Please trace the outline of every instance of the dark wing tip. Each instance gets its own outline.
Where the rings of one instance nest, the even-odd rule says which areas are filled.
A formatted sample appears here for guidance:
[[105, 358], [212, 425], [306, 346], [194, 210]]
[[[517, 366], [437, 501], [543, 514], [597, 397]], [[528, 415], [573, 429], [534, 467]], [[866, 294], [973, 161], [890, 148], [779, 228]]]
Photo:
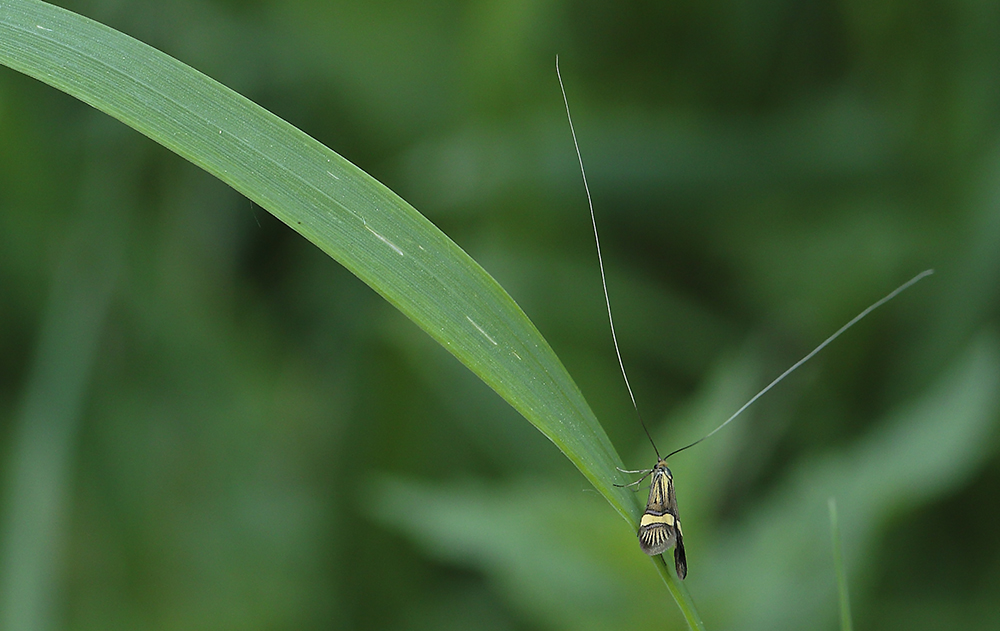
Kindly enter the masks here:
[[674, 552], [675, 567], [677, 572], [678, 577], [682, 580], [687, 576], [687, 569], [686, 556], [683, 544], [682, 535], [678, 529], [677, 539]]

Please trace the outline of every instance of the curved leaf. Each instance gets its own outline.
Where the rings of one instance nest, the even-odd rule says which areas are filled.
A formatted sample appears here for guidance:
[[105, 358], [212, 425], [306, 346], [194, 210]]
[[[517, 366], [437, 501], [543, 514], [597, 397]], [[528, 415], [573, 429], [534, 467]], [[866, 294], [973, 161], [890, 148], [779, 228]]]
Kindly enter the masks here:
[[521, 309], [489, 274], [412, 206], [348, 161], [298, 129], [217, 82], [154, 48], [92, 20], [36, 0], [0, 3], [0, 63], [37, 78], [105, 112], [208, 171], [266, 209], [353, 272], [453, 354], [553, 441], [624, 518], [634, 523], [640, 510], [632, 493], [612, 486], [623, 481], [615, 467], [622, 463], [604, 431], [558, 358]]

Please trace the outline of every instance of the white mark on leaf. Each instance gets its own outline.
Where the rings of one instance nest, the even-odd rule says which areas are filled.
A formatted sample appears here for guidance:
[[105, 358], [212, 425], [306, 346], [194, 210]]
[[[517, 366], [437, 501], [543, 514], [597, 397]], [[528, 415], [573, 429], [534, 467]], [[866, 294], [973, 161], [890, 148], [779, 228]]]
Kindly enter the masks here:
[[497, 342], [481, 327], [470, 317], [466, 316], [467, 320], [487, 339], [494, 345], [496, 346]]
[[390, 241], [380, 234], [368, 226], [366, 221], [362, 220], [366, 229], [401, 256], [405, 256], [403, 250]]

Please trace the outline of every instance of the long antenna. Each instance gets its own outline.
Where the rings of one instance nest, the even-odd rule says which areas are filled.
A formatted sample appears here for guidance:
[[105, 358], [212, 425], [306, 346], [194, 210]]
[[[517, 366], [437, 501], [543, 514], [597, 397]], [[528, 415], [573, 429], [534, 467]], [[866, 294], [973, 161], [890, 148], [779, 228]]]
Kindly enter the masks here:
[[[922, 279], [934, 273], [932, 268], [920, 273], [865, 309], [827, 338], [809, 353], [786, 370], [756, 394], [725, 421], [703, 437], [687, 445], [668, 454], [668, 458], [696, 445], [717, 433], [740, 415], [763, 395], [812, 358], [833, 341], [876, 309], [883, 305]], [[620, 351], [614, 326], [611, 305], [607, 285], [594, 209], [580, 149], [575, 132], [567, 96], [560, 73], [558, 55], [556, 55], [555, 65], [559, 83], [587, 197], [594, 234], [603, 288], [614, 346], [621, 371], [631, 400], [639, 421], [659, 460], [663, 461], [639, 410], [624, 365]]]
[[752, 404], [786, 377], [813, 357], [834, 340], [873, 311], [886, 303], [925, 277], [934, 273], [934, 269], [929, 269], [920, 273], [862, 311], [825, 340], [809, 353], [790, 367], [755, 395], [719, 426], [706, 435], [690, 444], [668, 454], [667, 458], [694, 446], [715, 434], [736, 418]]
[[555, 62], [557, 75], [565, 106], [567, 117], [577, 156], [585, 189], [593, 227], [602, 283], [613, 341], [620, 368], [629, 394], [640, 423], [659, 460], [659, 452], [639, 411], [632, 389], [630, 385], [619, 348], [614, 326], [610, 300], [608, 292], [595, 215], [590, 191], [586, 176], [583, 162], [573, 123], [568, 100], [559, 69], [559, 59], [557, 54]]

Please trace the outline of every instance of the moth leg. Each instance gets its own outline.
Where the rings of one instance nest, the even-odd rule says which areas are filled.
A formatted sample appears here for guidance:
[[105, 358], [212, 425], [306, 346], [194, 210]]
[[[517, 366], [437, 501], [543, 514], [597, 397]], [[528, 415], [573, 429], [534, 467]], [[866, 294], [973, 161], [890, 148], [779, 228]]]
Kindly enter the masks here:
[[[631, 487], [633, 486], [632, 484], [624, 485], [613, 484], [613, 486], [617, 487], [618, 488], [626, 488]], [[640, 490], [638, 486], [634, 486], [631, 490], [635, 493], [636, 493]]]
[[638, 470], [626, 470], [616, 467], [619, 472], [627, 474], [634, 474], [643, 473], [647, 475], [652, 471], [648, 469]]
[[638, 485], [642, 483], [654, 470], [644, 470], [630, 471], [621, 469], [617, 467], [615, 468], [621, 473], [632, 474], [642, 473], [645, 474], [636, 481], [623, 485], [613, 484], [613, 486], [620, 488], [636, 487], [638, 491]]

